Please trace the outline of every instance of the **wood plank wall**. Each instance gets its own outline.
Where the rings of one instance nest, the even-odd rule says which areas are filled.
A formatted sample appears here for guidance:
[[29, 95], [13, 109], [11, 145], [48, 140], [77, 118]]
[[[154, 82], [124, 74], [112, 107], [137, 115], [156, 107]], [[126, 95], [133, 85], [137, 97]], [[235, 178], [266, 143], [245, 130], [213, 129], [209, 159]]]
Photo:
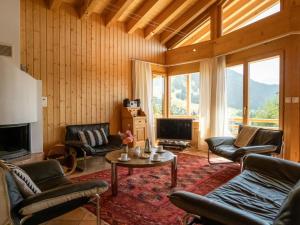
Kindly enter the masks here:
[[43, 96], [48, 96], [48, 105], [44, 110], [44, 149], [46, 150], [51, 146], [64, 140], [65, 126], [69, 124], [81, 124], [103, 122], [111, 122], [111, 133], [116, 133], [120, 128], [120, 111], [122, 100], [131, 96], [131, 63], [130, 59], [134, 58], [164, 64], [166, 49], [160, 44], [158, 39], [154, 38], [148, 41], [144, 39], [142, 31], [128, 35], [123, 24], [117, 24], [108, 28], [104, 27], [104, 22], [100, 15], [93, 14], [86, 20], [80, 20], [75, 9], [69, 5], [63, 4], [58, 10], [48, 10], [44, 0], [21, 0], [21, 63], [27, 66], [28, 73], [37, 79], [41, 79], [43, 84]]

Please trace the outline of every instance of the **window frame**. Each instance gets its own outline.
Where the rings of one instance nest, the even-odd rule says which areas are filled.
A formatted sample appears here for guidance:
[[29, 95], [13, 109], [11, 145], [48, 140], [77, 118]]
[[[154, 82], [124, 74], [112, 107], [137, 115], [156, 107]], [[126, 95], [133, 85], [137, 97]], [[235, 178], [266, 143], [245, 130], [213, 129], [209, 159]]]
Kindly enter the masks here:
[[[154, 116], [154, 119], [161, 118], [165, 118], [167, 115], [167, 101], [168, 83], [167, 74], [153, 71], [152, 74], [152, 82], [155, 77], [163, 77], [164, 81], [164, 85], [163, 102], [163, 112], [161, 117], [158, 117]], [[153, 92], [153, 88], [152, 86], [152, 90]], [[152, 97], [153, 99], [153, 95], [152, 93]], [[154, 115], [154, 112], [153, 113]]]
[[282, 50], [275, 50], [277, 51], [272, 51], [264, 53], [254, 55], [247, 57], [236, 59], [232, 58], [232, 60], [226, 60], [226, 68], [238, 65], [243, 65], [243, 120], [242, 124], [247, 125], [249, 121], [248, 122], [249, 116], [249, 87], [250, 71], [249, 64], [252, 62], [258, 61], [265, 60], [275, 57], [279, 57], [280, 62], [279, 65], [280, 66], [279, 71], [279, 106], [279, 129], [283, 129], [284, 119], [284, 79], [283, 75], [284, 71], [284, 51]]
[[[191, 110], [190, 105], [191, 107], [191, 75], [194, 73], [198, 73], [196, 72], [190, 72], [188, 73], [180, 74], [176, 74], [168, 76], [168, 118], [190, 118], [194, 119], [199, 117], [199, 113], [198, 115], [192, 115], [190, 114]], [[186, 84], [187, 90], [187, 101], [186, 103], [188, 115], [172, 115], [170, 110], [171, 106], [171, 78], [175, 76], [181, 76], [183, 75], [187, 76], [187, 86]], [[200, 75], [198, 71], [199, 77]], [[200, 108], [200, 105], [199, 106]]]

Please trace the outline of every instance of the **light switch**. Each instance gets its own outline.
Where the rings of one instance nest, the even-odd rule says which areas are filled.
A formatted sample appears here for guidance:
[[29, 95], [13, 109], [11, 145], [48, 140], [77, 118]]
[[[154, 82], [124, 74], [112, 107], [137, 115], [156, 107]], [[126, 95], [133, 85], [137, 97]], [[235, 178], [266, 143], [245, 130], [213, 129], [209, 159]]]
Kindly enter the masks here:
[[42, 99], [42, 107], [47, 107], [47, 103], [48, 105], [47, 101], [47, 97], [43, 96]]
[[292, 97], [285, 97], [285, 103], [292, 103]]
[[299, 103], [299, 97], [292, 97], [292, 103]]

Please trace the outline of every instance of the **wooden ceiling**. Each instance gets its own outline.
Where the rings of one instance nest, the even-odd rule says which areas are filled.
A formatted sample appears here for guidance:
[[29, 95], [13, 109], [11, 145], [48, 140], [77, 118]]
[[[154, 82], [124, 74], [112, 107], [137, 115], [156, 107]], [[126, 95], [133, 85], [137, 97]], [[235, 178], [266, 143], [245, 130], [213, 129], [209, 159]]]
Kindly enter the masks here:
[[78, 12], [78, 16], [82, 19], [86, 19], [93, 13], [99, 13], [105, 20], [106, 27], [108, 27], [115, 23], [120, 22], [124, 23], [128, 33], [132, 33], [141, 28], [144, 32], [145, 39], [150, 39], [155, 35], [159, 35], [161, 41], [169, 49], [193, 44], [212, 39], [210, 29], [212, 25], [210, 19], [212, 9], [218, 7], [222, 9], [223, 13], [223, 33], [226, 34], [236, 29], [259, 13], [274, 5], [279, 0], [45, 0], [50, 9], [56, 10], [62, 3], [74, 5]]

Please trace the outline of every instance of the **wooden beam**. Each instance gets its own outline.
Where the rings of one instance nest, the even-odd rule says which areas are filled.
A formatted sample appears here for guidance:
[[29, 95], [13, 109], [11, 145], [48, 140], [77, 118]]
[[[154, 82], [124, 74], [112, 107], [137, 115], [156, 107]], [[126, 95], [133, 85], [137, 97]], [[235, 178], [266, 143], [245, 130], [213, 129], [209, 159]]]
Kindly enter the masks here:
[[198, 31], [186, 38], [183, 42], [176, 46], [177, 47], [185, 46], [190, 45], [194, 45], [192, 44], [199, 43], [201, 41], [206, 41], [210, 39], [209, 34], [210, 36], [210, 21], [208, 20], [203, 23]]
[[159, 2], [159, 0], [147, 0], [141, 7], [134, 12], [133, 18], [129, 19], [127, 23], [126, 21], [126, 28], [128, 33], [133, 33], [140, 25], [143, 20], [148, 16], [151, 11]]
[[211, 40], [213, 40], [219, 38], [222, 34], [222, 6], [220, 5], [214, 5], [214, 6], [211, 11], [210, 20], [210, 36]]
[[61, 0], [46, 0], [46, 4], [47, 4], [50, 10], [59, 8], [62, 2]]
[[173, 37], [181, 30], [190, 23], [198, 16], [206, 11], [209, 7], [213, 5], [217, 0], [201, 0], [203, 1], [198, 1], [177, 19], [172, 23], [169, 26], [170, 29], [162, 32], [160, 38], [161, 43], [165, 44], [165, 43]]
[[191, 0], [173, 0], [159, 15], [155, 17], [153, 21], [151, 21], [151, 24], [147, 25], [145, 29], [144, 28], [145, 39], [149, 39], [150, 38], [160, 31], [173, 19], [183, 10], [187, 7], [187, 5], [191, 3]]
[[135, 0], [118, 0], [114, 3], [111, 4], [114, 5], [110, 7], [110, 11], [107, 15], [105, 19], [106, 26], [109, 27], [117, 21], [131, 4], [135, 2]]
[[80, 8], [79, 9], [79, 17], [82, 18], [86, 18], [90, 16], [98, 6], [100, 3], [100, 1], [96, 0], [84, 0]]
[[[300, 32], [300, 26], [297, 26], [298, 20], [292, 20], [289, 14], [281, 12], [281, 13], [272, 16], [261, 20], [255, 23], [236, 31], [232, 32], [217, 39], [213, 41], [205, 42], [188, 46], [178, 48], [166, 51], [166, 64], [170, 65], [189, 62], [211, 57], [227, 54], [247, 49], [248, 48], [259, 45], [290, 35], [294, 34], [296, 32]], [[293, 15], [300, 14], [300, 9], [294, 9], [295, 12], [290, 14]], [[274, 29], [274, 25], [276, 25], [276, 29]]]
[[207, 19], [209, 15], [208, 13], [209, 9], [206, 12], [200, 15], [193, 20], [190, 24], [185, 27], [177, 34], [166, 43], [166, 47], [169, 49], [174, 47], [178, 45], [182, 42], [189, 36], [196, 32]]

